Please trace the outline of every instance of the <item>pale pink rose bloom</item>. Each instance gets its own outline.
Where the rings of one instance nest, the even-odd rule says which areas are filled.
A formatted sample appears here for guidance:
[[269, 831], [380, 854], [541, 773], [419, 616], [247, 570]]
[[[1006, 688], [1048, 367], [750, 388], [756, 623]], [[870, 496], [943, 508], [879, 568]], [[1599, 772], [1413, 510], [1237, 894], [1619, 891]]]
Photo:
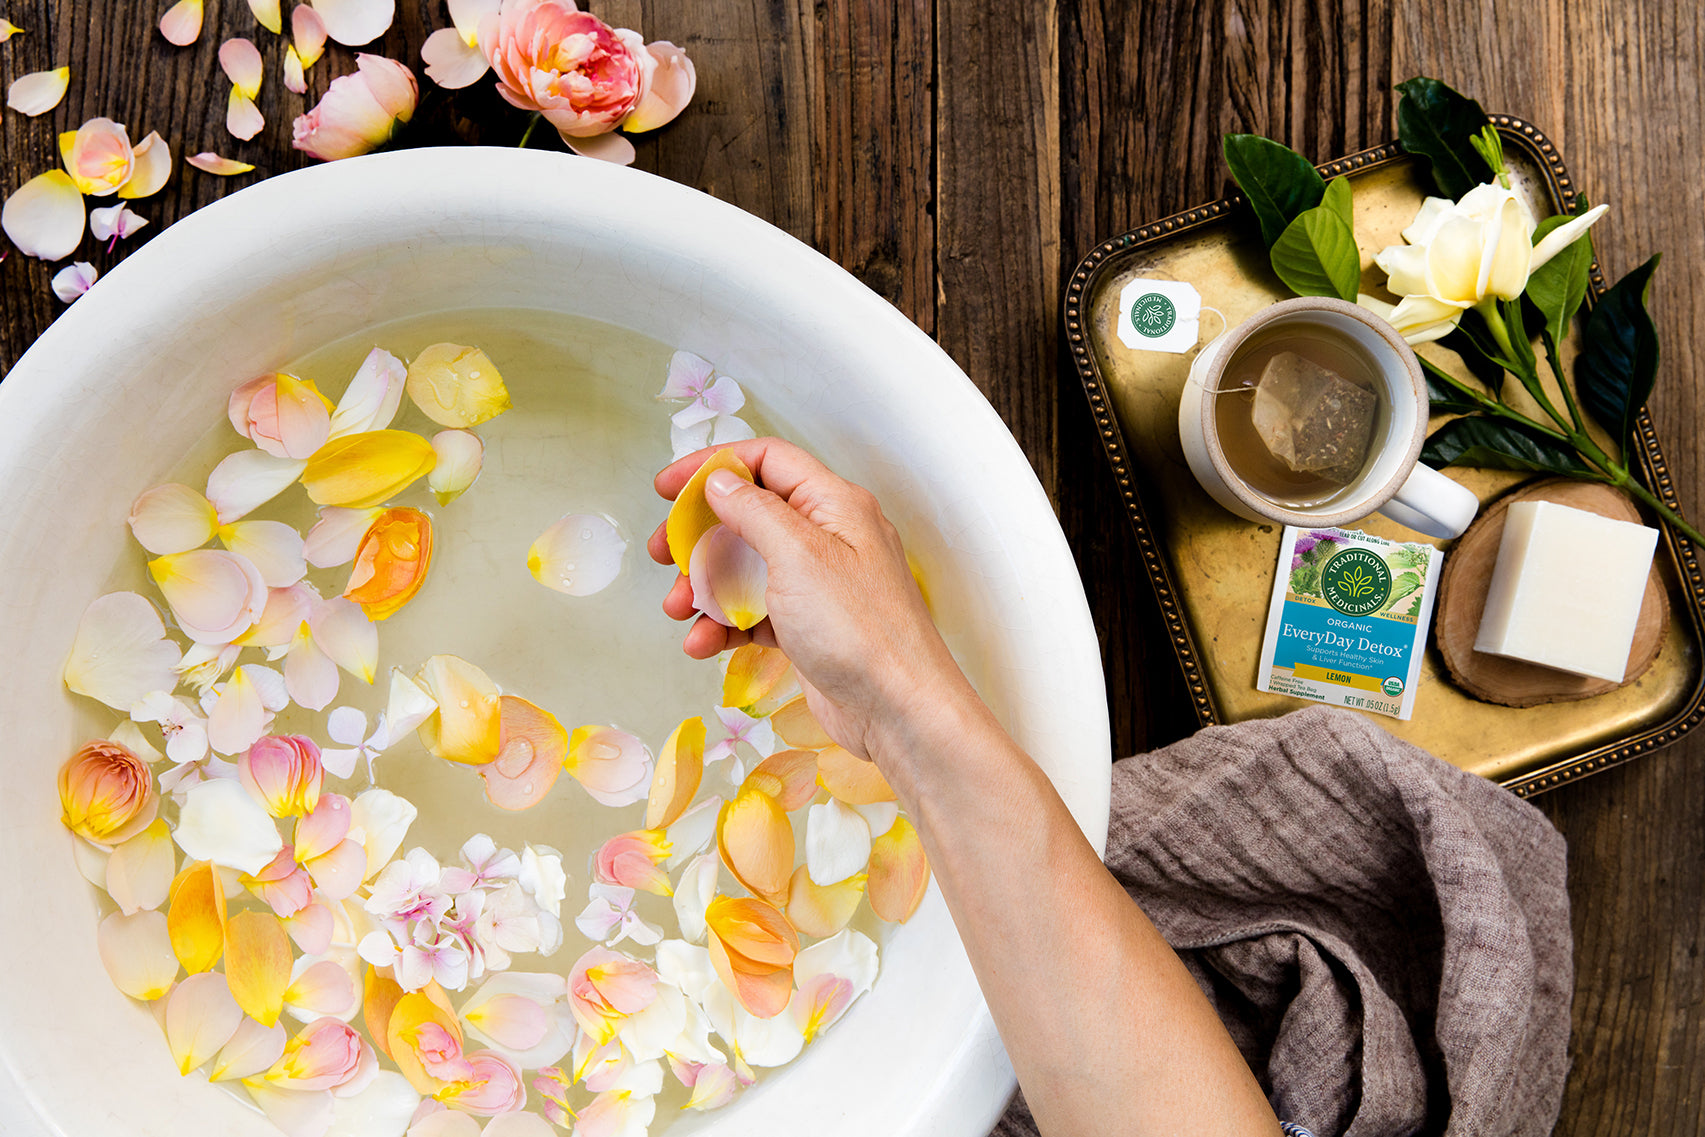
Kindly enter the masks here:
[[406, 123], [413, 116], [418, 100], [418, 87], [412, 72], [404, 64], [379, 56], [363, 53], [357, 55], [358, 73], [335, 78], [318, 104], [306, 114], [297, 117], [293, 125], [293, 147], [322, 160], [334, 160], [364, 154], [390, 140], [399, 122]]

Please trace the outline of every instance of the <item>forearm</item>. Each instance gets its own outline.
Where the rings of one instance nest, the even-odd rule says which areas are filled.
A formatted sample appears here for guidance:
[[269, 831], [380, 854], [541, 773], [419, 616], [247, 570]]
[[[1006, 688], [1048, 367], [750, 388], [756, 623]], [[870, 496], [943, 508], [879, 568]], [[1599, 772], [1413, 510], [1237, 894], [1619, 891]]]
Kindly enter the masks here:
[[1099, 1134], [1275, 1134], [1278, 1127], [1259, 1087], [1197, 986], [1169, 946], [1102, 864], [1045, 776], [966, 687], [889, 733], [876, 757], [917, 822], [936, 876], [1043, 1134], [1082, 1137]]

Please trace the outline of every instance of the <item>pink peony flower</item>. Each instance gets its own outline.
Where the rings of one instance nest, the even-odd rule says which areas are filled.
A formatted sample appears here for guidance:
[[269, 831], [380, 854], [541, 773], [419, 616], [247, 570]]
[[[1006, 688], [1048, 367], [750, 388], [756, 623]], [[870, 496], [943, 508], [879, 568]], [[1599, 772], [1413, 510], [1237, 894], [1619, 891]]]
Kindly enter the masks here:
[[498, 94], [520, 109], [541, 113], [577, 153], [625, 164], [635, 156], [631, 143], [610, 133], [620, 127], [651, 130], [672, 120], [691, 98], [696, 80], [691, 62], [680, 49], [664, 41], [647, 45], [637, 31], [612, 28], [591, 14], [579, 11], [573, 0], [507, 0], [500, 12], [489, 14], [481, 21], [477, 39], [498, 77]]
[[392, 139], [397, 124], [409, 122], [416, 108], [419, 90], [412, 72], [403, 64], [380, 56], [362, 53], [357, 55], [358, 73], [335, 78], [324, 96], [312, 110], [296, 118], [293, 125], [293, 146], [319, 159], [328, 161], [364, 154]]

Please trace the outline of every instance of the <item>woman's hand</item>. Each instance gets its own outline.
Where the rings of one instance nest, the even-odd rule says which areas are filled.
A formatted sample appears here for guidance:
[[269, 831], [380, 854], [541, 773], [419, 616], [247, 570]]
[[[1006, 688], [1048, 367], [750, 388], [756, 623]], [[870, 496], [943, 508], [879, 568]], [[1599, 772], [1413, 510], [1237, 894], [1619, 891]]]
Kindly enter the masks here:
[[[723, 470], [711, 475], [706, 484], [706, 500], [723, 523], [761, 555], [768, 567], [767, 619], [745, 633], [700, 616], [687, 633], [683, 648], [697, 659], [752, 641], [781, 648], [799, 671], [811, 709], [830, 736], [855, 754], [887, 761], [884, 753], [898, 750], [909, 723], [953, 698], [975, 697], [936, 630], [906, 560], [898, 534], [868, 491], [839, 477], [798, 447], [770, 437], [730, 445], [752, 472], [756, 485]], [[704, 450], [679, 460], [657, 475], [656, 490], [671, 501], [714, 450]], [[664, 612], [678, 621], [694, 617], [691, 586], [680, 576], [664, 602]], [[660, 563], [672, 563], [662, 525], [650, 538], [648, 552]]]

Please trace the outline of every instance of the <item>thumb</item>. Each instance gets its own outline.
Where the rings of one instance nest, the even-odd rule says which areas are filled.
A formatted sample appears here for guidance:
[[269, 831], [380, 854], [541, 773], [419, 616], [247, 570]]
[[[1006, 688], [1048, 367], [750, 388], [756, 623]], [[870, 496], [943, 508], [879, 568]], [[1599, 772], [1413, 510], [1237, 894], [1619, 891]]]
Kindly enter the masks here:
[[710, 475], [705, 484], [706, 500], [723, 524], [749, 545], [767, 562], [785, 560], [790, 552], [810, 542], [818, 536], [815, 526], [772, 491], [746, 481], [729, 470], [717, 470]]

